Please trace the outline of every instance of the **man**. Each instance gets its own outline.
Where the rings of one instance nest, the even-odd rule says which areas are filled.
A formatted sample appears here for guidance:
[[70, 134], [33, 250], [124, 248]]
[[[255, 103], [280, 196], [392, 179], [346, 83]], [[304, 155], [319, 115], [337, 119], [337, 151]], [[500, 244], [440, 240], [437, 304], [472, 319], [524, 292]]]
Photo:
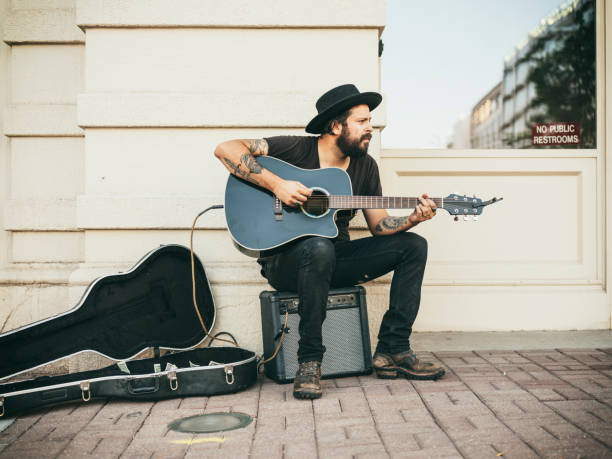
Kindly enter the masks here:
[[[322, 341], [322, 325], [325, 318], [329, 288], [355, 285], [394, 271], [390, 294], [390, 305], [382, 320], [373, 365], [378, 378], [438, 379], [445, 374], [444, 369], [437, 365], [419, 360], [410, 348], [409, 340], [419, 307], [421, 286], [427, 257], [427, 242], [421, 236], [406, 231], [435, 215], [436, 204], [424, 193], [412, 215], [392, 218], [384, 209], [364, 209], [363, 213], [373, 236], [350, 241], [348, 226], [353, 213], [348, 210], [337, 212], [339, 235], [334, 239], [315, 237], [303, 238], [284, 246], [280, 252], [259, 259], [263, 275], [276, 290], [297, 291], [300, 300], [298, 312], [300, 317], [298, 359], [299, 366], [294, 383], [294, 397], [312, 399], [321, 396], [321, 363], [325, 350]], [[306, 132], [320, 136], [282, 136], [253, 140], [233, 140], [219, 144], [214, 152], [231, 173], [271, 191], [286, 205], [296, 206], [306, 202], [312, 191], [299, 182], [284, 180], [258, 164], [256, 156], [270, 155], [305, 169], [337, 167], [345, 170], [350, 176], [354, 195], [382, 195], [378, 168], [375, 161], [367, 153], [373, 130], [370, 112], [380, 104], [382, 95], [372, 92], [360, 93], [354, 85], [346, 84], [332, 89], [319, 98], [316, 104], [318, 113], [306, 127]]]

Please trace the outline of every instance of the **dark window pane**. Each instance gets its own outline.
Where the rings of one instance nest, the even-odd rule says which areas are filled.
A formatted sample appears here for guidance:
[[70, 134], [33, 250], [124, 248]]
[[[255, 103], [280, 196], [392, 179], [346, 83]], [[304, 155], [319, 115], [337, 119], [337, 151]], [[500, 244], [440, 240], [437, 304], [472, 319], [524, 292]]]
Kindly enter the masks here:
[[382, 90], [389, 96], [387, 126], [382, 135], [384, 148], [596, 148], [596, 93], [595, 0], [541, 0], [537, 2], [493, 0], [430, 0], [426, 2], [397, 0], [388, 0], [388, 24], [383, 35], [385, 50], [382, 59]]
[[[553, 145], [559, 148], [596, 148], [596, 88], [594, 0], [585, 0], [568, 3], [545, 21], [535, 35], [528, 40], [522, 48], [507, 58], [504, 63], [504, 72], [516, 73], [517, 81], [506, 88], [504, 102], [504, 123], [514, 122], [514, 129], [502, 138], [504, 147], [516, 148], [551, 147], [548, 142], [541, 145], [532, 145], [531, 124], [562, 123], [580, 123], [580, 145]], [[564, 138], [563, 133], [547, 132], [548, 137]]]

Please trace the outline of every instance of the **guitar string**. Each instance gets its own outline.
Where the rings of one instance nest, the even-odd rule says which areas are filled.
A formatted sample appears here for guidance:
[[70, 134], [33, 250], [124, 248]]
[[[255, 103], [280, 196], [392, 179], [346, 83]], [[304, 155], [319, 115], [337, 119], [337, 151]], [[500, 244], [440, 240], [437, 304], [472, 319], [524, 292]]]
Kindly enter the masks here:
[[[330, 197], [326, 196], [312, 196], [307, 199], [311, 202], [329, 202], [334, 205], [339, 206], [353, 204], [355, 208], [367, 207], [370, 205], [380, 206], [380, 208], [396, 208], [395, 206], [399, 204], [398, 208], [414, 207], [414, 204], [418, 204], [417, 198], [390, 197], [370, 196], [350, 196], [334, 195]], [[470, 205], [474, 203], [467, 201], [453, 201], [449, 202], [457, 206]], [[442, 205], [444, 198], [431, 198], [436, 205]]]
[[[318, 196], [312, 196], [307, 199], [312, 200], [349, 200], [353, 201], [360, 200], [374, 200], [379, 201], [390, 200], [413, 201], [417, 201], [417, 198], [386, 197], [375, 197], [363, 196], [365, 197], [357, 196], [335, 196], [328, 197]], [[434, 201], [442, 202], [442, 198], [429, 198]], [[471, 203], [471, 201], [456, 201], [452, 200], [452, 202], [462, 202]]]
[[[365, 202], [369, 204], [380, 203], [382, 206], [384, 203], [391, 204], [397, 204], [398, 202], [402, 205], [407, 202], [409, 204], [420, 202], [415, 198], [384, 197], [338, 196], [327, 197], [319, 196], [310, 196], [307, 201], [317, 201], [339, 203], [345, 203], [345, 201], [362, 204]], [[471, 201], [457, 200], [449, 200], [448, 203], [455, 205], [470, 205], [475, 204]], [[444, 198], [430, 198], [437, 204], [442, 204]]]
[[[313, 196], [310, 196], [309, 199], [330, 199], [328, 198], [337, 199], [347, 198], [350, 199], [405, 199], [414, 200], [419, 199], [414, 197], [404, 197], [382, 196], [369, 196], [363, 195], [365, 196], [353, 195], [338, 195], [324, 196], [317, 195]], [[440, 200], [445, 199], [440, 197], [433, 198], [428, 198], [434, 200]]]
[[[354, 204], [358, 206], [362, 204], [391, 205], [408, 205], [420, 203], [420, 201], [411, 201], [379, 200], [343, 200], [335, 199], [331, 200], [323, 199], [308, 199], [307, 202], [329, 202], [335, 204]], [[463, 204], [468, 205], [472, 205], [471, 202], [462, 203], [464, 202], [456, 202], [457, 205]], [[436, 204], [441, 206], [442, 202], [434, 202]]]

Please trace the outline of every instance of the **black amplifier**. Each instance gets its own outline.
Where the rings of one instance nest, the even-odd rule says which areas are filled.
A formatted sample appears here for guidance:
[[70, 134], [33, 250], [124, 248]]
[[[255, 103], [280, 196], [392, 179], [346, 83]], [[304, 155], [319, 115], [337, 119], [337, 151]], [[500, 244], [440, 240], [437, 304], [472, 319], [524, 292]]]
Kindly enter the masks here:
[[[329, 378], [370, 374], [372, 370], [372, 364], [365, 289], [360, 286], [329, 290], [326, 318], [323, 324], [323, 345], [327, 348], [322, 363], [322, 378]], [[260, 295], [264, 358], [269, 358], [275, 351], [280, 339], [286, 311], [288, 311], [288, 329], [279, 352], [275, 359], [265, 365], [265, 375], [279, 383], [289, 383], [293, 381], [298, 368], [297, 355], [299, 336], [299, 319], [298, 310], [299, 300], [295, 292], [264, 291]]]

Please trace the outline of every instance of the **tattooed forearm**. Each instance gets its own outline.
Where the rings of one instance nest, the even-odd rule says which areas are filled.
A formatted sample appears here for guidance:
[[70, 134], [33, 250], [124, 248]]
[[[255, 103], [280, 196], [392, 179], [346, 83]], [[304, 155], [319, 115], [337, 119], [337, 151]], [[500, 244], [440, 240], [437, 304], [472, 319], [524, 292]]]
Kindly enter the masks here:
[[268, 144], [266, 140], [262, 139], [253, 139], [249, 140], [244, 139], [240, 140], [233, 140], [221, 143], [215, 148], [215, 156], [220, 159], [229, 171], [236, 176], [263, 187], [270, 186], [266, 181], [266, 176], [262, 174], [265, 170], [257, 161], [255, 157], [268, 154]]
[[[242, 161], [237, 165], [227, 158], [222, 158], [227, 165], [231, 172], [235, 175], [251, 182], [252, 183], [259, 185], [259, 183], [256, 179], [251, 176], [251, 170], [245, 172], [241, 167]], [[259, 168], [259, 174], [261, 171], [261, 167], [255, 162]], [[244, 156], [249, 156], [248, 154]]]
[[253, 155], [267, 155], [268, 151], [268, 144], [266, 140], [262, 139], [254, 139], [249, 141], [249, 146], [248, 144], [249, 152]]
[[405, 226], [408, 222], [408, 217], [398, 217], [388, 216], [379, 221], [375, 228], [377, 232], [382, 233], [388, 231], [392, 231], [396, 230], [401, 227]]
[[250, 173], [259, 174], [262, 172], [262, 166], [260, 165], [252, 154], [246, 154], [246, 153], [241, 156], [240, 164], [244, 164]]

